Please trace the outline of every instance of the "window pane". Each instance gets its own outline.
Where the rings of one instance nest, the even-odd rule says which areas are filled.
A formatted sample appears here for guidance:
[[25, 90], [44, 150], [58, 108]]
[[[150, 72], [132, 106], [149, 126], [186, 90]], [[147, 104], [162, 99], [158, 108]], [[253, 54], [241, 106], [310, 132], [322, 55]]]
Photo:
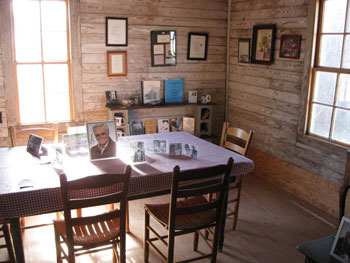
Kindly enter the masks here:
[[343, 35], [323, 35], [322, 37], [321, 35], [320, 48], [320, 63], [319, 61], [320, 66], [331, 67], [339, 68], [340, 66], [340, 62], [342, 49]]
[[45, 79], [46, 102], [47, 112], [47, 121], [53, 121], [70, 120], [70, 113], [69, 92], [68, 65], [64, 64], [60, 64], [56, 65], [44, 65]]
[[310, 123], [310, 132], [317, 135], [328, 138], [329, 136], [330, 127], [332, 111], [332, 107], [323, 106], [321, 105], [313, 104], [312, 109], [312, 119]]
[[348, 34], [345, 39], [344, 53], [343, 58], [343, 64], [342, 68], [345, 68], [350, 69], [350, 37]]
[[39, 2], [37, 1], [32, 1], [14, 0], [13, 3], [13, 11], [14, 21], [15, 31], [34, 31], [39, 32], [40, 30], [40, 13]]
[[315, 88], [314, 86], [313, 102], [317, 102], [327, 104], [333, 105], [335, 90], [337, 73], [320, 72], [316, 72]]
[[40, 62], [41, 60], [41, 43], [40, 34], [39, 32], [33, 33], [35, 32], [26, 32], [22, 31], [18, 32], [16, 30], [15, 35], [15, 39], [16, 61], [19, 62]]
[[338, 141], [345, 143], [350, 144], [350, 111], [347, 110], [337, 109], [335, 111], [335, 118], [332, 138]]
[[51, 61], [60, 62], [67, 61], [67, 36], [66, 32], [48, 32], [44, 33], [43, 31], [43, 57], [44, 61]]
[[18, 65], [17, 68], [18, 92], [19, 102], [19, 106], [21, 119], [21, 123], [30, 123], [41, 122], [45, 121], [43, 99], [42, 65]]
[[322, 33], [343, 33], [344, 31], [345, 20], [346, 8], [347, 0], [328, 0], [324, 2], [323, 17], [322, 22], [323, 20], [322, 27]]
[[[348, 74], [340, 74], [338, 88], [337, 100], [336, 105], [341, 107], [348, 108], [350, 109], [350, 75]], [[347, 124], [350, 126], [350, 123]]]
[[42, 29], [45, 33], [45, 31], [58, 32], [66, 32], [67, 28], [67, 17], [66, 2], [60, 1], [42, 1], [41, 9], [42, 13]]

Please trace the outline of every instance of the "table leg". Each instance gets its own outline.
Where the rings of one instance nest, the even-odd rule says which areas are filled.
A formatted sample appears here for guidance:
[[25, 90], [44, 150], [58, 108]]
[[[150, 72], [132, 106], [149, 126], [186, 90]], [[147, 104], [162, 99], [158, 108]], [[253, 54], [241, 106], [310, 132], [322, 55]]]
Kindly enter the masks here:
[[10, 220], [9, 218], [10, 224], [10, 228], [12, 236], [13, 242], [14, 247], [16, 256], [17, 263], [25, 263], [24, 249], [23, 245], [22, 236], [19, 218], [11, 218]]

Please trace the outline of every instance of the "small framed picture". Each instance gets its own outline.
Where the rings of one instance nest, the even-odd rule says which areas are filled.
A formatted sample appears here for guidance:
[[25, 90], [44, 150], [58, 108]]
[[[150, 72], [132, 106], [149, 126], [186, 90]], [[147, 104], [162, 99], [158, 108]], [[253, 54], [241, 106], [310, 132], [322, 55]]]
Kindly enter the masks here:
[[299, 59], [300, 50], [301, 36], [302, 35], [282, 35], [281, 38], [280, 53], [280, 57], [283, 58]]
[[117, 92], [116, 90], [112, 90], [110, 91], [106, 91], [106, 94], [107, 106], [110, 106], [117, 105]]
[[115, 121], [106, 121], [104, 122], [90, 122], [86, 123], [86, 126], [88, 141], [90, 160], [112, 159], [117, 157], [117, 144], [116, 125]]
[[106, 46], [127, 46], [128, 44], [128, 18], [108, 17], [106, 17]]
[[349, 262], [350, 260], [350, 219], [343, 217], [340, 224], [334, 241], [330, 252], [330, 255], [335, 258], [340, 262]]
[[259, 64], [272, 64], [274, 57], [275, 40], [276, 30], [276, 25], [258, 25], [253, 27], [252, 53], [251, 62]]
[[161, 81], [142, 81], [142, 94], [143, 104], [157, 104], [161, 102], [161, 96], [160, 98], [161, 88]]
[[158, 131], [159, 133], [166, 132], [170, 132], [170, 128], [169, 119], [158, 119]]
[[129, 145], [131, 152], [131, 158], [133, 162], [145, 162], [146, 158], [145, 149], [145, 142], [143, 141], [131, 141], [130, 140]]
[[188, 94], [188, 103], [197, 103], [197, 91], [189, 91]]
[[39, 157], [40, 153], [41, 145], [42, 147], [43, 137], [38, 136], [33, 134], [30, 134], [29, 139], [27, 145], [27, 152], [33, 155], [34, 156]]
[[241, 63], [249, 63], [250, 61], [250, 39], [239, 39], [238, 44], [238, 62]]
[[107, 51], [107, 74], [109, 77], [118, 76], [126, 76], [127, 74], [127, 52], [125, 51]]
[[206, 60], [207, 58], [208, 38], [208, 34], [206, 33], [192, 33], [191, 31], [188, 35], [188, 45], [187, 60]]

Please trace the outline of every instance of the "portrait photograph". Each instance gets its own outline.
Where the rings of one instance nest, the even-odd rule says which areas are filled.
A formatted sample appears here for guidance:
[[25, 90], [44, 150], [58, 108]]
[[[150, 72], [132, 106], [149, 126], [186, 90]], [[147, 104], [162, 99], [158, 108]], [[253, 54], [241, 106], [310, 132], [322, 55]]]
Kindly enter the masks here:
[[162, 140], [156, 139], [158, 140], [153, 140], [153, 149], [154, 153], [165, 154], [167, 153], [167, 140]]
[[104, 122], [90, 122], [86, 123], [87, 134], [88, 140], [90, 160], [112, 159], [117, 157], [117, 145], [116, 126], [115, 121], [106, 121]]
[[129, 144], [130, 149], [131, 153], [131, 156], [132, 162], [143, 162], [146, 160], [145, 157], [145, 142], [143, 141], [130, 141]]
[[169, 146], [169, 154], [174, 156], [178, 156], [182, 155], [182, 143], [170, 143]]
[[350, 219], [343, 217], [340, 224], [333, 244], [330, 253], [331, 256], [335, 258], [340, 262], [350, 262]]
[[183, 155], [185, 156], [189, 156], [189, 157], [197, 159], [198, 151], [198, 147], [194, 145], [186, 143], [184, 144], [183, 145]]

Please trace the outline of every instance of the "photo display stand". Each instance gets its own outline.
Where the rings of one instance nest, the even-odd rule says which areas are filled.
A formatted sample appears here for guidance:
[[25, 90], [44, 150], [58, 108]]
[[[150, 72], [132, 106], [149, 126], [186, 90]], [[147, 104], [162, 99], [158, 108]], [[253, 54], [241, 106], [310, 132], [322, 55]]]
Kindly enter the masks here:
[[33, 134], [30, 134], [29, 139], [27, 145], [27, 152], [33, 155], [34, 156], [38, 157], [40, 156], [40, 152], [43, 140], [43, 137], [38, 136]]

